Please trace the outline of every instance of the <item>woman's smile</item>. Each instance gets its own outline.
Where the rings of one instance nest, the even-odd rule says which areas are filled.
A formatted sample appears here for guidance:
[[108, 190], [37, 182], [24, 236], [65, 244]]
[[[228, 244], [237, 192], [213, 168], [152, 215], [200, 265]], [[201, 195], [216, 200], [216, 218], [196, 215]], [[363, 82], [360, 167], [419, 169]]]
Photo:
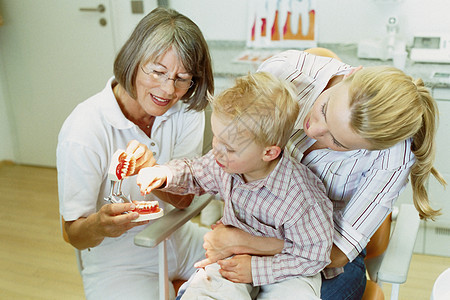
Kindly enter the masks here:
[[169, 104], [171, 100], [170, 99], [166, 99], [156, 96], [152, 94], [150, 94], [153, 101], [156, 105], [161, 106], [165, 106]]

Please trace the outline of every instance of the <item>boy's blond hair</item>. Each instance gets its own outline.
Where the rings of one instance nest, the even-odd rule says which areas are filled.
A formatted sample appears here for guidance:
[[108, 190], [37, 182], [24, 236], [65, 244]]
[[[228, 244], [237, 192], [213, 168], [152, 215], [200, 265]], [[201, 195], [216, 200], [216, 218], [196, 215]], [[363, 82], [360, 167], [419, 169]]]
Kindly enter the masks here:
[[299, 107], [297, 101], [295, 101], [295, 89], [290, 83], [281, 80], [266, 72], [259, 72], [241, 77], [237, 79], [234, 86], [224, 91], [217, 97], [211, 101], [214, 113], [233, 120], [233, 125], [236, 125], [237, 132], [244, 130], [250, 132], [257, 144], [264, 146], [278, 146], [282, 149], [285, 147], [292, 133], [299, 111]]

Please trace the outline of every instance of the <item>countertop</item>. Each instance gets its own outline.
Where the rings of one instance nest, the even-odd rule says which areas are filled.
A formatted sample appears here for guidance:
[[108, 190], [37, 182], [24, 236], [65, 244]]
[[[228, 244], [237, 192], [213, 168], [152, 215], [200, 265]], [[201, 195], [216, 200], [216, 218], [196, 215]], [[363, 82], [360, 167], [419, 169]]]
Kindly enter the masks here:
[[[236, 62], [236, 58], [240, 56], [245, 51], [263, 51], [275, 53], [286, 49], [249, 49], [245, 47], [245, 42], [233, 41], [208, 41], [213, 62], [214, 75], [217, 77], [223, 77], [232, 78], [256, 71], [259, 63], [248, 63]], [[432, 88], [450, 88], [450, 79], [441, 80], [433, 77], [434, 72], [445, 73], [450, 73], [450, 64], [422, 63], [413, 62], [408, 57], [403, 71], [414, 78], [422, 78], [427, 87]], [[392, 60], [383, 61], [374, 59], [362, 59], [357, 57], [357, 44], [319, 44], [318, 46], [330, 49], [338, 55], [342, 61], [350, 65], [355, 66], [392, 65]]]

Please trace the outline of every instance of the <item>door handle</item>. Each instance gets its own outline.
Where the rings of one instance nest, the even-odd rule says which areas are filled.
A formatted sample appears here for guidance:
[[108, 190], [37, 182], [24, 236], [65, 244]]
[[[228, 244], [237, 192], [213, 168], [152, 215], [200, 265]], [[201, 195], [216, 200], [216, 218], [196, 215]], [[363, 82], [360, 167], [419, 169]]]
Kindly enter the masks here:
[[97, 7], [93, 8], [79, 8], [80, 11], [87, 12], [101, 12], [101, 13], [105, 11], [105, 6], [103, 4], [99, 4]]

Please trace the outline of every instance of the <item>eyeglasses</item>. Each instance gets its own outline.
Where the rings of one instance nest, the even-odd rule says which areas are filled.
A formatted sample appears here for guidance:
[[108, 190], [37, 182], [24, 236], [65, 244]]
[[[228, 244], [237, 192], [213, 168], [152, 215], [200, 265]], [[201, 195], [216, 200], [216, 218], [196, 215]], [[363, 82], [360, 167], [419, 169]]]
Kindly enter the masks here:
[[162, 84], [168, 80], [173, 80], [174, 82], [175, 87], [179, 89], [188, 89], [193, 86], [194, 82], [193, 81], [189, 79], [177, 78], [169, 78], [169, 74], [161, 72], [155, 70], [147, 71], [145, 70], [143, 66], [141, 66], [141, 70], [147, 75], [154, 80]]

